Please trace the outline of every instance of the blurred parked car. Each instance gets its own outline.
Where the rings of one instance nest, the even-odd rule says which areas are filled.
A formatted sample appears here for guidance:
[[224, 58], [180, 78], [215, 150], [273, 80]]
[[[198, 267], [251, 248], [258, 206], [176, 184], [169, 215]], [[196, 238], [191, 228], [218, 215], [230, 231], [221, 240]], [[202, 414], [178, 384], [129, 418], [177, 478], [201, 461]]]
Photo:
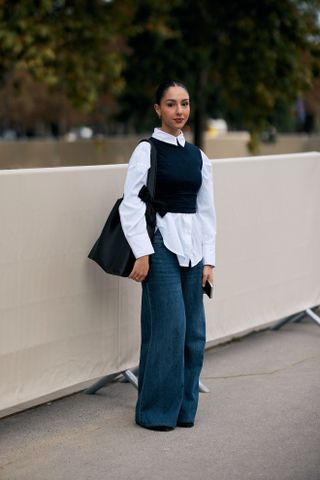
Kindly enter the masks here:
[[210, 137], [215, 137], [221, 134], [225, 134], [228, 130], [227, 124], [225, 120], [223, 119], [209, 119], [207, 125], [207, 132]]
[[83, 140], [87, 140], [91, 139], [93, 135], [93, 131], [92, 128], [85, 126], [81, 126], [81, 127], [74, 129], [73, 129], [65, 135], [65, 139], [70, 142], [71, 142], [75, 141], [79, 139]]

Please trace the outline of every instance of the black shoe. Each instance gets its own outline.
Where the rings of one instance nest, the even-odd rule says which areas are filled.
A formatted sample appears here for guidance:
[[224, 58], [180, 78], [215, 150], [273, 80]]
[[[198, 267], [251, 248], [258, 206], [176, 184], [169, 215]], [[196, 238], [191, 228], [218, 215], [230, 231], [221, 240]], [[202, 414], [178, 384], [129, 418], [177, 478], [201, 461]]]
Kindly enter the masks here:
[[182, 422], [178, 421], [177, 424], [178, 427], [186, 428], [190, 428], [194, 426], [194, 422]]
[[174, 427], [166, 426], [161, 426], [163, 425], [157, 426], [146, 426], [139, 424], [137, 424], [144, 428], [156, 431], [166, 431], [166, 432], [174, 430]]

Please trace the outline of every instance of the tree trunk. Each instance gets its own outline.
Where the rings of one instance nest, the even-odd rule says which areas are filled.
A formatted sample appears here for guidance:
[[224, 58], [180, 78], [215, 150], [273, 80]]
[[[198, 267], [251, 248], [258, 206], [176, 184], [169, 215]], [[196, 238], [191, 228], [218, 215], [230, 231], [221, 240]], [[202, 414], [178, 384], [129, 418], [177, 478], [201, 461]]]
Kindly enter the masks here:
[[194, 144], [203, 150], [204, 140], [204, 132], [206, 128], [206, 115], [207, 75], [207, 70], [203, 68], [203, 69], [198, 72], [196, 78], [195, 106], [194, 109]]

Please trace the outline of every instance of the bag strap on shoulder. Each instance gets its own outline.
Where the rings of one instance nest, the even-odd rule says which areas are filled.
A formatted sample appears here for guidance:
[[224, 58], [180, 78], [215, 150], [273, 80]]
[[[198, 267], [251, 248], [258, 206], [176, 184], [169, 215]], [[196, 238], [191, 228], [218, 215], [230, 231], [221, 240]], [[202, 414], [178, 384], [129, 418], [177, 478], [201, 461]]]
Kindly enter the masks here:
[[150, 157], [150, 167], [148, 173], [147, 183], [147, 187], [152, 198], [154, 197], [155, 191], [156, 176], [157, 164], [157, 153], [155, 145], [152, 137], [147, 138], [149, 139], [142, 139], [139, 143], [143, 142], [147, 142], [149, 143], [151, 148]]

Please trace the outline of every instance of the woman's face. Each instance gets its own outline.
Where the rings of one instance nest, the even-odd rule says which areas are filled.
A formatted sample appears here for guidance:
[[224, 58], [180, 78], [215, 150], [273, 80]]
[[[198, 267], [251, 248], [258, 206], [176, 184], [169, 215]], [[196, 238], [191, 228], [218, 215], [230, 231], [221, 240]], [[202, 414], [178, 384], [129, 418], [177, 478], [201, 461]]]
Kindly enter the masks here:
[[155, 104], [154, 108], [161, 119], [162, 124], [161, 126], [162, 130], [175, 136], [179, 135], [181, 130], [188, 120], [190, 113], [190, 104], [188, 92], [183, 88], [179, 86], [172, 86], [166, 90], [164, 95], [161, 100], [159, 105]]

